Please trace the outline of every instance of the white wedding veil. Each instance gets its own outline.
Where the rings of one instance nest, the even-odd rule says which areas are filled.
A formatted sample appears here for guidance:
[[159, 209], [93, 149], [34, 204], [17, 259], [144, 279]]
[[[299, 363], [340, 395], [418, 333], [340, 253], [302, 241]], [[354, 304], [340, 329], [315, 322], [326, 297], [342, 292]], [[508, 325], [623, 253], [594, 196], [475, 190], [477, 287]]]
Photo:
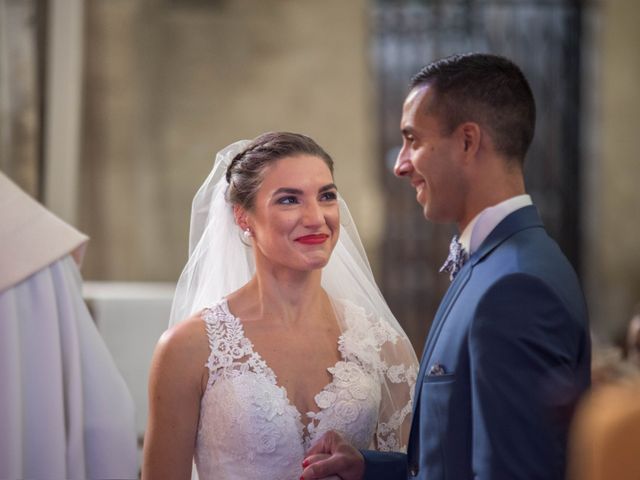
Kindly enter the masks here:
[[188, 318], [205, 307], [210, 306], [247, 283], [252, 277], [255, 269], [252, 249], [243, 242], [241, 230], [235, 222], [231, 205], [227, 201], [227, 190], [226, 171], [231, 160], [252, 142], [248, 140], [241, 140], [226, 147], [217, 153], [213, 168], [193, 199], [190, 226], [188, 261], [178, 281], [170, 314], [170, 326]]
[[[241, 140], [230, 145], [218, 152], [211, 172], [195, 196], [192, 205], [189, 245], [189, 259], [179, 279], [170, 315], [171, 326], [216, 303], [245, 284], [252, 278], [255, 269], [252, 248], [243, 237], [240, 227], [235, 223], [232, 207], [227, 198], [227, 187], [226, 170], [233, 158], [251, 144], [250, 140]], [[339, 196], [340, 226], [339, 239], [328, 263], [322, 273], [322, 286], [333, 301], [348, 301], [363, 308], [368, 314], [378, 318], [397, 334], [397, 341], [387, 346], [381, 354], [386, 365], [402, 367], [394, 369], [395, 377], [384, 380], [383, 396], [385, 400], [381, 407], [382, 423], [389, 425], [388, 420], [400, 421], [399, 431], [394, 433], [403, 439], [401, 445], [406, 445], [410, 424], [405, 420], [410, 417], [411, 401], [417, 366], [417, 360], [408, 338], [389, 308], [377, 286], [355, 225], [344, 200]]]

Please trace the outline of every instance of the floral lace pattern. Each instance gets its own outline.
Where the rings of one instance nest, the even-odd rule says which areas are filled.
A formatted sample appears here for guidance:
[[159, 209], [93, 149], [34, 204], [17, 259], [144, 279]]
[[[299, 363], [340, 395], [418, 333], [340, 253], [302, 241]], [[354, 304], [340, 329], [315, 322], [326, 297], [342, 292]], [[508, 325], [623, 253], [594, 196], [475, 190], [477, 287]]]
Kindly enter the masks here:
[[[327, 430], [337, 430], [358, 448], [376, 448], [380, 450], [400, 450], [404, 448], [399, 439], [398, 430], [411, 411], [411, 397], [416, 374], [416, 366], [388, 365], [382, 353], [383, 345], [395, 343], [398, 335], [394, 330], [366, 315], [364, 309], [344, 301], [344, 317], [346, 325], [338, 343], [341, 359], [329, 370], [333, 379], [314, 398], [320, 411], [301, 413], [289, 401], [286, 390], [278, 385], [276, 375], [255, 350], [243, 330], [241, 322], [229, 312], [227, 304], [224, 300], [212, 308], [203, 311], [211, 352], [206, 364], [210, 373], [207, 388], [202, 398], [195, 459], [200, 480], [248, 478], [279, 479], [299, 479], [302, 470], [301, 465], [306, 450]], [[389, 418], [382, 422], [379, 416], [383, 392], [382, 382], [385, 378], [392, 383], [403, 384], [410, 392], [406, 404], [399, 406]], [[305, 428], [302, 419], [309, 421]]]

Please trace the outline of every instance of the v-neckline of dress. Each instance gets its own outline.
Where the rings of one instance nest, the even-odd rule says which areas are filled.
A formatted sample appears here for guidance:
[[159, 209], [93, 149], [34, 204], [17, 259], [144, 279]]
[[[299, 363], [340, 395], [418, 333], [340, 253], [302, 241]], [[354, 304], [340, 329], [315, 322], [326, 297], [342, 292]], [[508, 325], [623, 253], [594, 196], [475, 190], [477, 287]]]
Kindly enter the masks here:
[[[337, 347], [340, 357], [335, 363], [326, 369], [331, 376], [331, 380], [318, 392], [313, 397], [313, 402], [319, 410], [302, 413], [296, 404], [291, 401], [286, 388], [278, 383], [278, 377], [275, 372], [262, 356], [255, 348], [253, 343], [250, 338], [246, 335], [244, 327], [241, 320], [230, 311], [227, 298], [224, 298], [221, 305], [225, 313], [237, 326], [239, 334], [247, 341], [251, 351], [248, 356], [253, 358], [264, 366], [265, 373], [265, 377], [283, 392], [285, 401], [296, 413], [296, 420], [300, 424], [302, 445], [308, 448], [312, 439], [316, 418], [329, 407], [324, 408], [319, 405], [316, 399], [320, 394], [328, 390], [335, 382], [335, 374], [330, 370], [335, 370], [341, 362], [349, 361], [346, 358], [342, 348], [342, 343], [343, 337], [348, 328], [347, 324], [338, 336]], [[305, 424], [302, 420], [303, 417], [310, 420]], [[309, 431], [309, 426], [314, 427]]]

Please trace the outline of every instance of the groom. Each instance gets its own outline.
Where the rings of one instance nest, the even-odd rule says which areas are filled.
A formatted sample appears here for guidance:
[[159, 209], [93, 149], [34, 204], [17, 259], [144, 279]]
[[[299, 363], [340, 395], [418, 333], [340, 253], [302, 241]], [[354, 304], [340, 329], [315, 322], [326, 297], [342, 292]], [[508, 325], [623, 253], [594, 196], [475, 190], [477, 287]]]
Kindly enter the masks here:
[[567, 436], [573, 408], [590, 383], [590, 347], [586, 307], [575, 271], [546, 231], [524, 187], [523, 162], [534, 133], [535, 107], [531, 90], [520, 69], [506, 58], [485, 54], [465, 54], [441, 59], [423, 68], [412, 80], [410, 91], [404, 103], [401, 124], [403, 144], [395, 166], [395, 174], [408, 179], [428, 221], [456, 223], [461, 236], [452, 240], [451, 251], [444, 267], [452, 282], [437, 312], [424, 349], [414, 397], [414, 412], [407, 454], [358, 451], [336, 432], [328, 432], [311, 450], [305, 462], [304, 479], [321, 478], [336, 474], [345, 480], [415, 478], [433, 480], [563, 479], [565, 474]]

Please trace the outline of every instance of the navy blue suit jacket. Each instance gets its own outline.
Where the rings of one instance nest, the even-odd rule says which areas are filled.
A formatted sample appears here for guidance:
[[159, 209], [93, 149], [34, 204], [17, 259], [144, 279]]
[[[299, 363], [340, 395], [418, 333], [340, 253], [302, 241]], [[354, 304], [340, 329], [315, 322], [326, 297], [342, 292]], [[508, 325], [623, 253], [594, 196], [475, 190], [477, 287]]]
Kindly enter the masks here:
[[365, 479], [393, 479], [418, 478], [428, 480], [564, 479], [565, 473], [567, 437], [572, 411], [579, 397], [590, 385], [590, 345], [586, 306], [575, 272], [556, 244], [546, 233], [535, 207], [529, 206], [513, 212], [498, 225], [463, 267], [450, 286], [436, 314], [424, 350], [416, 385], [413, 420], [407, 455], [364, 451], [366, 466]]

